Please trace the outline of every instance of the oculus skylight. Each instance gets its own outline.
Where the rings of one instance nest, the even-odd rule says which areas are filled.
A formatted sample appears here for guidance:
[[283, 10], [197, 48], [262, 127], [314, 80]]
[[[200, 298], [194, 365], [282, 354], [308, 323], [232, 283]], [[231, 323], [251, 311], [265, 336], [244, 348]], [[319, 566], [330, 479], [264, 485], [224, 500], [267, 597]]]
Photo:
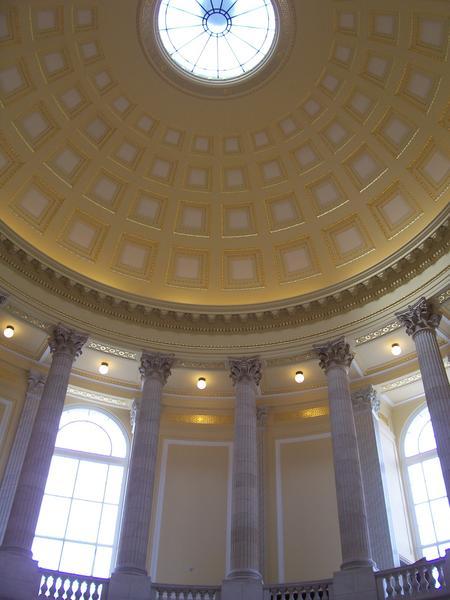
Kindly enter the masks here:
[[273, 49], [276, 33], [276, 21], [274, 8], [271, 0], [162, 0], [158, 11], [158, 30], [163, 47], [169, 58], [175, 62], [178, 67], [195, 77], [213, 82], [219, 82], [242, 77], [250, 73], [263, 63]]

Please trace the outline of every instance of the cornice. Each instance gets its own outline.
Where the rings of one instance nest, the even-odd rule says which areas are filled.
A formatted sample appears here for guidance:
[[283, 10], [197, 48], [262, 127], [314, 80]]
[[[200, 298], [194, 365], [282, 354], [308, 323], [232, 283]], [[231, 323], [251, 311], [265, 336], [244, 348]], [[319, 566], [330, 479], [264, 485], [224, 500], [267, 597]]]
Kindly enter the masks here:
[[307, 295], [300, 297], [297, 301], [250, 307], [233, 307], [226, 312], [216, 308], [201, 312], [179, 305], [155, 306], [138, 297], [127, 299], [111, 288], [105, 288], [53, 263], [19, 238], [2, 223], [0, 229], [0, 260], [10, 269], [18, 273], [27, 280], [58, 297], [79, 307], [115, 320], [160, 330], [200, 334], [232, 334], [257, 333], [295, 327], [335, 317], [380, 298], [418, 275], [446, 254], [450, 245], [449, 222], [449, 206], [444, 212], [427, 227], [415, 243], [405, 246], [402, 252], [391, 256], [389, 261], [379, 265], [377, 271], [363, 272], [358, 277], [347, 281], [338, 288], [328, 288], [322, 291], [322, 295]]

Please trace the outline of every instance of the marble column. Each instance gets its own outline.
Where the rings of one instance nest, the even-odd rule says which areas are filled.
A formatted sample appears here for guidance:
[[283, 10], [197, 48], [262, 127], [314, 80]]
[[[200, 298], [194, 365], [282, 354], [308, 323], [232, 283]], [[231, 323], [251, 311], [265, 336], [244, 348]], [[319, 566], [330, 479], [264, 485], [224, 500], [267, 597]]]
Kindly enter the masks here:
[[170, 374], [174, 359], [172, 355], [166, 355], [155, 353], [142, 353], [140, 371], [143, 381], [142, 396], [138, 408], [135, 412], [135, 421], [133, 442], [119, 546], [117, 564], [115, 573], [139, 576], [147, 576], [146, 562], [150, 531], [150, 526], [157, 453], [158, 449], [162, 391], [165, 384]]
[[265, 442], [268, 413], [267, 407], [259, 407], [257, 410], [257, 434], [258, 456], [258, 480], [259, 512], [259, 572], [264, 576], [265, 562], [265, 465], [265, 456], [266, 446]]
[[36, 560], [33, 562], [31, 549], [55, 444], [73, 362], [80, 355], [87, 336], [76, 332], [61, 325], [56, 325], [49, 338], [49, 344], [52, 360], [42, 394], [19, 478], [0, 553], [0, 596], [13, 600], [28, 600], [35, 596], [39, 579]]
[[439, 325], [442, 316], [434, 310], [430, 301], [423, 297], [414, 304], [410, 306], [405, 310], [396, 314], [397, 319], [405, 326], [407, 334], [414, 339], [427, 404], [429, 411], [436, 441], [437, 452], [439, 456], [448, 498], [450, 502], [450, 386], [440, 353], [436, 335], [436, 329]]
[[394, 536], [390, 511], [385, 492], [385, 484], [383, 480], [384, 469], [382, 459], [378, 418], [380, 407], [380, 402], [373, 385], [352, 392], [352, 402], [361, 467], [370, 543], [372, 557], [380, 570], [388, 569], [399, 566], [399, 559]]
[[314, 348], [320, 359], [320, 365], [327, 377], [329, 405], [338, 511], [343, 562], [341, 568], [343, 570], [361, 567], [373, 567], [373, 562], [371, 556], [366, 512], [359, 454], [349, 384], [348, 371], [354, 356], [345, 340], [342, 338]]
[[258, 357], [249, 358], [229, 359], [230, 375], [235, 387], [235, 416], [232, 479], [231, 547], [231, 568], [222, 587], [222, 600], [235, 600], [259, 598], [262, 593], [262, 579], [259, 569], [260, 554], [259, 549], [259, 525], [258, 454], [256, 404], [256, 398], [261, 377], [261, 362]]
[[37, 371], [31, 370], [28, 376], [28, 386], [20, 418], [0, 488], [0, 543], [2, 542], [17, 486], [19, 477], [21, 471], [36, 415], [41, 398], [46, 377], [41, 373]]

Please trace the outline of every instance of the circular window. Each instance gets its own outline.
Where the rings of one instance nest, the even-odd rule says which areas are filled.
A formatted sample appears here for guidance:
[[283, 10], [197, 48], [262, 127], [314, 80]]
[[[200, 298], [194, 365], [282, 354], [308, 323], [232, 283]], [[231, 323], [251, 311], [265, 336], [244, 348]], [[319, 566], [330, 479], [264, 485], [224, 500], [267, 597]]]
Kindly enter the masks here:
[[158, 29], [163, 48], [171, 60], [184, 71], [198, 78], [214, 82], [220, 82], [239, 78], [245, 76], [264, 63], [273, 48], [276, 37], [276, 21], [274, 7], [271, 0], [161, 0], [158, 15]]

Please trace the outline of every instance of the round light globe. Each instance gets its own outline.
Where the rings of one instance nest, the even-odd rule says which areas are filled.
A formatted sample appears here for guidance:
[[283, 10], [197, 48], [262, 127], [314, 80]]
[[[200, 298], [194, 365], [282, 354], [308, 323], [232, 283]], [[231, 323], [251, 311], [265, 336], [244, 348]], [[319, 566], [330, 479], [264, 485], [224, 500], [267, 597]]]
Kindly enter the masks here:
[[98, 370], [101, 375], [105, 375], [108, 373], [109, 369], [109, 365], [107, 362], [103, 362], [101, 363], [100, 364]]
[[397, 356], [401, 354], [402, 352], [402, 350], [399, 344], [398, 343], [394, 343], [391, 347], [391, 351], [394, 356]]
[[12, 325], [7, 325], [3, 331], [4, 337], [8, 338], [12, 338], [13, 337], [15, 333], [15, 329], [14, 328]]
[[197, 388], [201, 390], [205, 389], [207, 385], [206, 383], [206, 379], [204, 377], [200, 377], [197, 382]]
[[301, 383], [303, 382], [305, 378], [303, 372], [301, 371], [297, 371], [295, 375], [295, 380], [297, 383]]

